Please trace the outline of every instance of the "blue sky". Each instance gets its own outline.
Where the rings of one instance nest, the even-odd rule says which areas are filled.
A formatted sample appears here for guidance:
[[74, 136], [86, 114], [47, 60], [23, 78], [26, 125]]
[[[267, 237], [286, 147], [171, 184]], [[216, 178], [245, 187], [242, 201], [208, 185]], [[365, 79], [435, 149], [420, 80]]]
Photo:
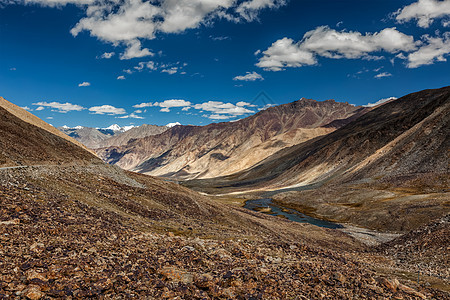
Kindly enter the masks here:
[[243, 118], [270, 104], [283, 104], [305, 97], [322, 101], [328, 99], [362, 105], [424, 89], [446, 86], [450, 83], [450, 65], [447, 61], [450, 51], [450, 0], [376, 0], [372, 1], [348, 0], [162, 0], [149, 2], [142, 0], [0, 0], [0, 95], [19, 106], [26, 107], [36, 115], [54, 125], [105, 127], [112, 124], [127, 125], [180, 123], [200, 125]]

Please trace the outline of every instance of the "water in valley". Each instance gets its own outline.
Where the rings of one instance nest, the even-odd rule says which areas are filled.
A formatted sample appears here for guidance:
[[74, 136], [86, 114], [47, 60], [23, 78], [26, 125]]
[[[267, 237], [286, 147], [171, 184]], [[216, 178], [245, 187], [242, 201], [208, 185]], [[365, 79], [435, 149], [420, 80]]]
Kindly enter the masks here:
[[264, 199], [247, 200], [244, 207], [251, 210], [263, 212], [271, 215], [278, 216], [282, 216], [292, 221], [302, 223], [309, 223], [321, 227], [329, 228], [334, 229], [343, 227], [342, 225], [327, 221], [314, 218], [301, 213], [293, 209], [285, 208], [277, 206], [273, 203], [271, 198], [262, 198]]

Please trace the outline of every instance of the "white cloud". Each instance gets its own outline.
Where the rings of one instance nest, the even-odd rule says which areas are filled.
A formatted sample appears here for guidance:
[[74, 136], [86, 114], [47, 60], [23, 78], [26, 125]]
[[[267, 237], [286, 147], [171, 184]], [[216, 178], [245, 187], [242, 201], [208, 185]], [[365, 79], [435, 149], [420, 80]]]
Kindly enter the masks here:
[[41, 107], [49, 107], [60, 113], [66, 113], [72, 111], [80, 111], [85, 109], [85, 108], [79, 105], [73, 104], [66, 102], [67, 103], [51, 102], [36, 102], [38, 103], [33, 103], [33, 105]]
[[178, 72], [178, 67], [172, 67], [168, 69], [164, 69], [160, 72], [171, 74], [169, 75], [172, 75]]
[[[418, 50], [409, 54], [406, 58], [408, 61], [406, 66], [409, 68], [416, 68], [423, 65], [429, 65], [435, 62], [442, 62], [448, 60], [444, 57], [450, 53], [450, 32], [446, 32], [442, 37], [431, 37], [426, 34], [423, 38], [425, 42]], [[398, 58], [405, 58], [401, 56]]]
[[286, 4], [286, 0], [250, 0], [242, 3], [237, 7], [236, 12], [240, 14], [244, 19], [248, 21], [252, 21], [256, 19], [258, 14], [259, 14], [260, 10], [267, 8], [277, 8]]
[[161, 108], [160, 112], [170, 112], [170, 109], [173, 108], [178, 107], [182, 107], [184, 111], [189, 110], [192, 104], [190, 101], [188, 101], [180, 99], [169, 99], [171, 100], [167, 100], [160, 102], [152, 102], [137, 104], [132, 107], [134, 108], [138, 108], [155, 107], [159, 107]]
[[392, 100], [396, 100], [398, 98], [394, 97], [387, 97], [389, 98], [385, 98], [381, 99], [374, 103], [369, 103], [366, 105], [362, 105], [365, 107], [373, 107], [384, 103]]
[[301, 49], [300, 45], [295, 43], [294, 40], [285, 37], [285, 38], [278, 40], [271, 45], [267, 50], [263, 51], [263, 57], [261, 57], [256, 65], [257, 66], [266, 70], [275, 71], [280, 71], [287, 67], [299, 67], [307, 65], [313, 65], [317, 63], [317, 61], [312, 52]]
[[129, 114], [131, 115], [127, 115], [118, 117], [116, 118], [125, 119], [131, 118], [136, 119], [143, 119], [145, 118], [134, 113]]
[[258, 106], [247, 102], [241, 101], [239, 102], [238, 103], [237, 101], [236, 106], [242, 107], [247, 106], [252, 107], [256, 107]]
[[46, 109], [44, 108], [46, 107], [40, 106], [35, 109], [36, 111], [40, 111]]
[[256, 65], [267, 70], [276, 71], [280, 71], [287, 67], [298, 67], [317, 64], [317, 56], [321, 56], [336, 59], [354, 59], [361, 58], [371, 60], [376, 60], [383, 57], [370, 56], [369, 53], [384, 51], [390, 53], [396, 53], [402, 51], [411, 51], [416, 49], [416, 43], [413, 37], [404, 34], [396, 30], [396, 28], [387, 28], [379, 32], [362, 34], [354, 31], [337, 31], [326, 26], [321, 26], [308, 32], [304, 35], [302, 40], [298, 42], [286, 37], [275, 42], [266, 50], [263, 52], [263, 56]]
[[8, 70], [12, 71], [14, 71], [18, 70], [14, 67], [13, 67]]
[[231, 38], [227, 36], [213, 36], [211, 35], [209, 36], [211, 40], [216, 41], [221, 41], [228, 40]]
[[241, 76], [237, 76], [233, 78], [233, 80], [238, 81], [249, 81], [264, 80], [264, 78], [259, 74], [255, 72], [246, 72], [246, 75]]
[[378, 79], [386, 77], [391, 77], [392, 75], [391, 73], [387, 72], [384, 72], [380, 73], [374, 76], [374, 78]]
[[149, 103], [143, 103], [134, 105], [133, 108], [143, 108], [150, 107], [154, 106], [152, 102], [147, 102]]
[[80, 87], [87, 87], [91, 85], [89, 82], [83, 82], [77, 85]]
[[109, 105], [104, 105], [100, 106], [96, 106], [89, 108], [89, 111], [93, 113], [94, 114], [99, 114], [104, 115], [102, 114], [113, 115], [117, 115], [126, 114], [126, 113], [125, 109], [121, 108], [117, 108], [113, 106]]
[[115, 54], [115, 52], [106, 52], [104, 53], [99, 57], [105, 59], [109, 59], [113, 57]]
[[52, 120], [55, 118], [51, 116], [50, 116], [45, 119]]
[[124, 80], [127, 78], [125, 76], [121, 75], [117, 77], [117, 80]]
[[161, 107], [161, 112], [170, 112], [170, 109], [176, 107], [189, 107], [193, 104], [189, 101], [187, 101], [179, 99], [173, 99], [169, 100], [166, 100], [162, 102], [156, 102], [152, 105]]
[[126, 60], [134, 58], [139, 58], [149, 56], [154, 56], [154, 52], [153, 54], [148, 48], [143, 48], [142, 50], [141, 42], [138, 40], [133, 40], [127, 43], [127, 48], [123, 54], [122, 52], [120, 59], [122, 60]]
[[199, 104], [195, 104], [193, 107], [198, 110], [211, 112], [215, 115], [226, 115], [237, 116], [252, 113], [254, 113], [254, 111], [248, 109], [242, 106], [238, 106], [231, 103], [226, 103], [218, 101], [209, 101]]
[[434, 19], [445, 17], [450, 15], [450, 0], [420, 0], [416, 2], [402, 8], [397, 11], [394, 15], [396, 20], [401, 23], [410, 21], [411, 20], [416, 20], [418, 26], [423, 28], [427, 28], [433, 23]]
[[33, 109], [27, 106], [25, 106], [23, 107], [20, 108], [27, 110], [28, 111], [33, 111]]

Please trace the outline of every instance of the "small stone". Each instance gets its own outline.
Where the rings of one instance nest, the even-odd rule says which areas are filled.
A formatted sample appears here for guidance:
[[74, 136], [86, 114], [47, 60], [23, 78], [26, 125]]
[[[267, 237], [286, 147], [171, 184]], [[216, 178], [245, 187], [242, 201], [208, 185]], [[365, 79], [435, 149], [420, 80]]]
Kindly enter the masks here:
[[43, 294], [38, 286], [30, 286], [24, 293], [25, 297], [29, 298], [27, 299], [36, 300], [41, 298], [44, 296], [44, 292]]
[[193, 282], [193, 274], [173, 267], [166, 267], [161, 270], [158, 272], [167, 278], [168, 279], [174, 282], [182, 282], [187, 284]]

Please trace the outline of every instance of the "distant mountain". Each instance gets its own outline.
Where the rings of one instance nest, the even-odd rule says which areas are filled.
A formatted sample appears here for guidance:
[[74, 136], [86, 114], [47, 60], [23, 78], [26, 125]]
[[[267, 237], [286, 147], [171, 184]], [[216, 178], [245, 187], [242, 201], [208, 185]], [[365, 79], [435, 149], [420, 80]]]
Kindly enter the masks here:
[[58, 127], [59, 130], [83, 144], [87, 147], [91, 149], [97, 148], [102, 142], [116, 134], [117, 133], [110, 129], [99, 129], [87, 127], [78, 126], [71, 128], [66, 126]]
[[371, 108], [356, 107], [347, 103], [341, 103], [330, 100], [320, 102], [308, 99], [302, 99], [295, 102], [267, 109], [247, 118], [234, 122], [227, 122], [202, 126], [174, 126], [162, 134], [134, 140], [123, 146], [98, 149], [97, 154], [108, 163], [115, 164], [125, 169], [158, 176], [165, 176], [184, 179], [191, 178], [210, 178], [234, 173], [250, 167], [269, 156], [282, 149], [334, 131], [339, 124], [324, 127], [334, 121], [347, 119], [356, 114], [363, 114]]
[[225, 177], [189, 183], [193, 186], [227, 187], [231, 190], [262, 188], [270, 188], [274, 189], [294, 185], [304, 185], [328, 181], [340, 183], [363, 181], [383, 180], [396, 184], [407, 179], [432, 177], [441, 174], [448, 177], [449, 170], [450, 126], [450, 86], [440, 89], [423, 91], [411, 94], [377, 107], [341, 128], [325, 136], [302, 143], [279, 151], [253, 167]]
[[144, 124], [144, 125], [139, 126], [131, 128], [123, 132], [118, 133], [105, 140], [102, 141], [97, 148], [103, 147], [120, 146], [126, 145], [130, 141], [134, 139], [143, 138], [149, 136], [157, 135], [163, 133], [170, 128], [167, 126], [161, 126]]
[[80, 142], [90, 149], [93, 149], [105, 147], [125, 145], [129, 140], [144, 137], [161, 133], [169, 128], [165, 126], [147, 125], [145, 124], [141, 126], [126, 126], [122, 127], [116, 124], [110, 126], [105, 128], [95, 128], [79, 126], [73, 127], [64, 126], [57, 128], [61, 131]]

